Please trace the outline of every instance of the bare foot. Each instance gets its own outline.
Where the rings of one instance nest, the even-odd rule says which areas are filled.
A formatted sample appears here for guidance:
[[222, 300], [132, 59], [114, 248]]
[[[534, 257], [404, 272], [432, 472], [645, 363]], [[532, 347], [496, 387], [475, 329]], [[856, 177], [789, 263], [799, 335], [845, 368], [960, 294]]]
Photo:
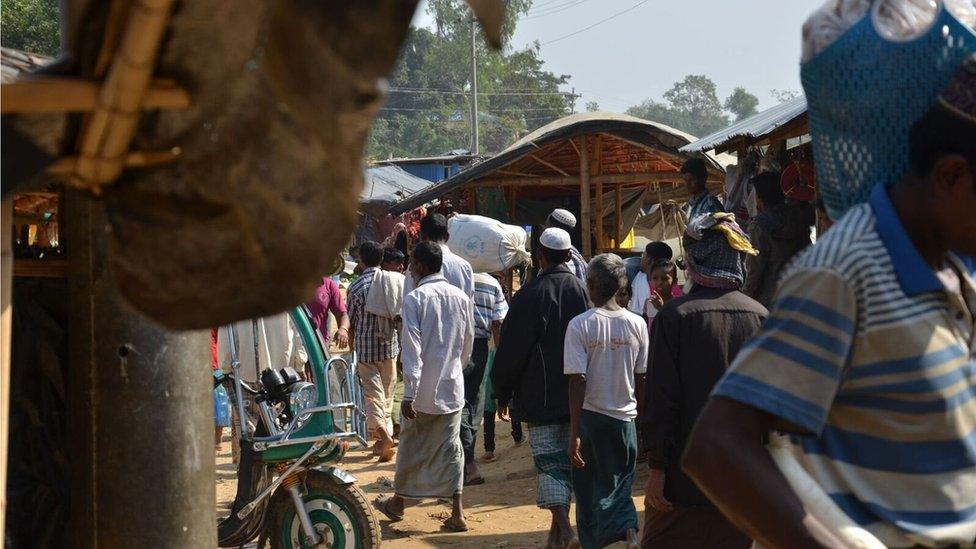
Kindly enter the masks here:
[[463, 517], [456, 517], [452, 516], [443, 522], [445, 528], [451, 531], [456, 532], [465, 532], [469, 530], [469, 528], [466, 522]]
[[491, 462], [495, 461], [496, 457], [495, 458], [494, 452], [486, 452], [483, 456], [483, 460], [486, 462]]

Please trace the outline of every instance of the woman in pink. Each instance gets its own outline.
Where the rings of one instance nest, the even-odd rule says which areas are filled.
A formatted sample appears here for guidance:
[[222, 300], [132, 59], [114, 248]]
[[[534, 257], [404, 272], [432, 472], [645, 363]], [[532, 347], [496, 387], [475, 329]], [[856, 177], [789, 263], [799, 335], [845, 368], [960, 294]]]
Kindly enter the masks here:
[[320, 333], [327, 346], [331, 339], [328, 317], [329, 311], [336, 317], [339, 326], [335, 334], [336, 345], [340, 348], [348, 348], [349, 340], [349, 329], [350, 325], [346, 307], [338, 285], [331, 277], [323, 277], [323, 283], [316, 289], [315, 298], [307, 303], [311, 318], [316, 328]]

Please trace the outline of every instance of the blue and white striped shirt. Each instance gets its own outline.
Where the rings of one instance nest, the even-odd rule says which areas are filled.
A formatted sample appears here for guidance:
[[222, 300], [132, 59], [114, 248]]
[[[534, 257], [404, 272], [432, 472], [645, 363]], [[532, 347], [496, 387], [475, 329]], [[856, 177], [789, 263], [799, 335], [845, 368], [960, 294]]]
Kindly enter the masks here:
[[493, 321], [502, 321], [508, 313], [508, 305], [501, 286], [495, 278], [486, 273], [474, 273], [474, 294], [473, 298], [474, 308], [474, 326], [476, 338], [491, 338], [491, 326]]
[[795, 427], [790, 446], [799, 463], [849, 517], [890, 546], [961, 544], [969, 547], [976, 539], [976, 348], [976, 284], [970, 259], [949, 254], [960, 277], [961, 292], [949, 291], [913, 247], [883, 187], [877, 187], [869, 203], [854, 208], [785, 271], [761, 333], [744, 347], [713, 394], [740, 401], [782, 418]]

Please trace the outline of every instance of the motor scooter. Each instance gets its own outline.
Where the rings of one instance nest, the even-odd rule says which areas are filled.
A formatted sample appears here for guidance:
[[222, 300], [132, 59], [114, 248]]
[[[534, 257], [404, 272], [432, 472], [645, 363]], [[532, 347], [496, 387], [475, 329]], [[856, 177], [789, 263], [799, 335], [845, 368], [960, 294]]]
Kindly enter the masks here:
[[[290, 318], [304, 345], [312, 374], [311, 382], [303, 380], [293, 368], [264, 369], [256, 383], [248, 383], [241, 378], [237, 333], [232, 325], [225, 329], [231, 351], [231, 372], [215, 371], [215, 386], [224, 385], [233, 407], [240, 446], [237, 493], [229, 516], [218, 524], [218, 546], [223, 547], [240, 547], [258, 538], [258, 547], [264, 547], [267, 540], [273, 549], [310, 548], [378, 548], [381, 542], [379, 525], [373, 510], [353, 476], [338, 466], [351, 443], [367, 444], [363, 397], [355, 373], [355, 364], [340, 357], [328, 359], [324, 342], [313, 326], [307, 308], [299, 307], [290, 312]], [[255, 328], [255, 363], [259, 365], [257, 335]]]

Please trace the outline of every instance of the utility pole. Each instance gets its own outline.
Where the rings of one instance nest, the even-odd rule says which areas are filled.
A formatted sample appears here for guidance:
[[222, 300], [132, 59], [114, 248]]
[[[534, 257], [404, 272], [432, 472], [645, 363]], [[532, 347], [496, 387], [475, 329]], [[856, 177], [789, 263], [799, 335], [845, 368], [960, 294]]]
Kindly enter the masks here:
[[470, 20], [471, 42], [471, 130], [472, 134], [471, 139], [471, 153], [475, 155], [479, 154], [479, 133], [478, 110], [478, 95], [476, 49], [476, 32], [475, 19], [473, 13]]

